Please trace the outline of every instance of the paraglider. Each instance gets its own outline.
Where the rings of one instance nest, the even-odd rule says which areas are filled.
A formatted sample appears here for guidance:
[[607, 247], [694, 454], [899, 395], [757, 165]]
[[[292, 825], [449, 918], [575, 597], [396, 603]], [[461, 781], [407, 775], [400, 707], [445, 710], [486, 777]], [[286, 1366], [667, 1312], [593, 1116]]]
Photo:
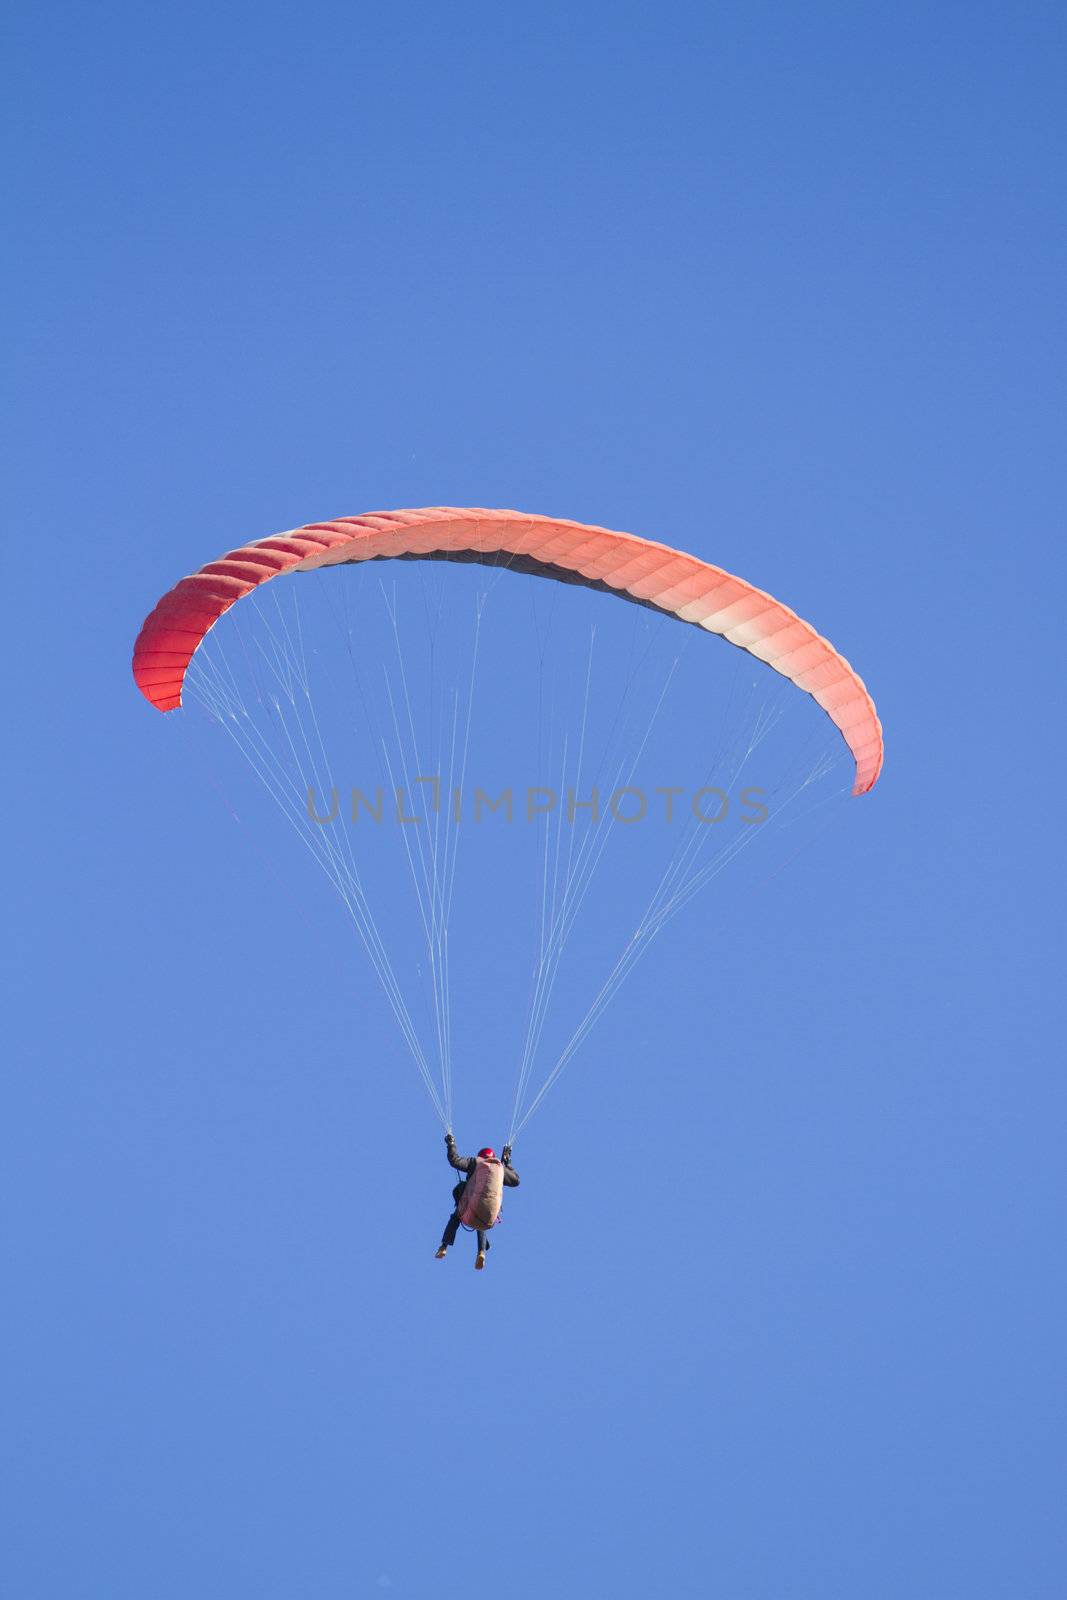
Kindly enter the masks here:
[[[449, 1161], [465, 1175], [437, 1257], [442, 1260], [462, 1224], [478, 1232], [478, 1268], [483, 1267], [503, 1188], [517, 1185], [510, 1148], [644, 952], [693, 896], [773, 822], [834, 769], [843, 742], [851, 759], [851, 793], [871, 791], [883, 766], [883, 733], [871, 696], [850, 663], [809, 623], [768, 593], [712, 564], [653, 540], [567, 520], [509, 511], [431, 507], [323, 521], [240, 546], [175, 584], [146, 618], [134, 647], [133, 674], [143, 696], [162, 713], [177, 711], [187, 688], [231, 741], [340, 895], [449, 1142]], [[524, 847], [513, 822], [510, 774], [465, 791], [483, 610], [503, 571], [531, 579], [533, 648], [519, 650], [511, 617], [501, 631], [493, 676], [499, 743], [532, 729], [521, 758], [545, 744], [555, 769], [521, 773], [528, 831], [537, 835], [532, 976], [504, 1156], [457, 1157], [453, 1140], [453, 979], [457, 941], [450, 938], [460, 831], [485, 846], [493, 822], [515, 858]], [[283, 575], [316, 573], [329, 611], [348, 607], [347, 584], [324, 569], [362, 570], [388, 561], [440, 575], [439, 594], [424, 582], [408, 637], [401, 641], [396, 593], [379, 584], [388, 622], [385, 645], [374, 645], [366, 614], [333, 619], [347, 655], [348, 687], [331, 706], [363, 761], [373, 750], [383, 767], [376, 787], [360, 771], [336, 774], [316, 696], [320, 633], [304, 624], [293, 585], [291, 611], [260, 612], [255, 596]], [[657, 816], [671, 857], [596, 973], [593, 1000], [552, 1049], [539, 1088], [533, 1078], [565, 954], [608, 838], [634, 839]], [[711, 767], [684, 790], [675, 771], [655, 770], [645, 791], [634, 776], [688, 640], [698, 629], [735, 645], [749, 681], [712, 722], [702, 688], [672, 728], [696, 740], [706, 716], [718, 742]], [[570, 591], [572, 623], [589, 591], [629, 604], [635, 628], [671, 641], [662, 688], [646, 668], [646, 647], [608, 651], [606, 730], [601, 760], [607, 783], [585, 769], [596, 623], [590, 622], [588, 665], [570, 663], [549, 682], [551, 618], [537, 617], [537, 595]], [[780, 716], [767, 683], [806, 710], [809, 697], [829, 717], [832, 752], [815, 752], [810, 721], [801, 746], [774, 786], [739, 787]], [[400, 914], [391, 881], [376, 899], [370, 879], [384, 863], [383, 793], [414, 892], [417, 933], [387, 939], [380, 916]], [[469, 664], [446, 665], [439, 632], [460, 615], [461, 569], [478, 582]], [[209, 634], [232, 608], [263, 628], [231, 658]], [[351, 779], [351, 829], [345, 829], [336, 776]], [[468, 947], [492, 950], [507, 943], [479, 928]], [[500, 844], [492, 868], [481, 875], [483, 897], [497, 889]], [[427, 686], [424, 710], [408, 681], [421, 670]], [[509, 934], [518, 898], [499, 892]], [[561, 621], [552, 642], [575, 635]], [[535, 681], [522, 703], [523, 674]], [[592, 967], [588, 938], [581, 964]]]
[[476, 1270], [483, 1270], [490, 1246], [488, 1232], [500, 1221], [503, 1187], [519, 1187], [519, 1174], [511, 1167], [511, 1146], [505, 1146], [499, 1159], [491, 1147], [484, 1147], [473, 1157], [458, 1155], [453, 1134], [449, 1131], [445, 1136], [448, 1162], [452, 1168], [465, 1174], [465, 1180], [453, 1188], [454, 1211], [446, 1224], [435, 1259], [443, 1260], [454, 1243], [460, 1226], [475, 1232], [477, 1236]]

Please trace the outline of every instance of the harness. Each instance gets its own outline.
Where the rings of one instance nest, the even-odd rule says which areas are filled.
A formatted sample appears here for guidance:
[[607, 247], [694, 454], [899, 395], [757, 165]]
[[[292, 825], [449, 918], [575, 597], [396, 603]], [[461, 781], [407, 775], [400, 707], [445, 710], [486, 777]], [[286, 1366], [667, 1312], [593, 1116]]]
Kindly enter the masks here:
[[497, 1225], [501, 1216], [504, 1167], [498, 1159], [489, 1160], [479, 1156], [468, 1176], [456, 1208], [461, 1225], [469, 1231], [480, 1230], [485, 1231]]

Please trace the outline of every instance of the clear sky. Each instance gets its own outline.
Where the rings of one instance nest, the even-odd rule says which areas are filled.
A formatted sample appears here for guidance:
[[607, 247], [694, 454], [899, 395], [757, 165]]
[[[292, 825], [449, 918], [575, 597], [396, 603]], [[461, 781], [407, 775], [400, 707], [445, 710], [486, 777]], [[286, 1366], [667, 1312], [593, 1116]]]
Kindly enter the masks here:
[[[338, 5], [41, 4], [10, 11], [5, 82], [12, 161], [6, 508], [9, 974], [4, 1130], [5, 1384], [0, 1588], [14, 1600], [337, 1600], [494, 1586], [512, 1597], [721, 1596], [725, 1600], [1049, 1600], [1064, 1594], [1062, 718], [1064, 8], [1054, 4]], [[780, 877], [773, 919], [702, 900], [681, 941], [652, 953], [515, 1150], [523, 1179], [484, 1275], [471, 1272], [468, 1239], [441, 1268], [431, 1257], [450, 1199], [439, 1129], [335, 903], [280, 836], [253, 848], [131, 682], [128, 656], [141, 617], [177, 577], [239, 542], [322, 517], [430, 503], [515, 506], [657, 536], [749, 577], [809, 616], [861, 670], [887, 728], [886, 775]], [[462, 1144], [502, 1137], [467, 1120]]]

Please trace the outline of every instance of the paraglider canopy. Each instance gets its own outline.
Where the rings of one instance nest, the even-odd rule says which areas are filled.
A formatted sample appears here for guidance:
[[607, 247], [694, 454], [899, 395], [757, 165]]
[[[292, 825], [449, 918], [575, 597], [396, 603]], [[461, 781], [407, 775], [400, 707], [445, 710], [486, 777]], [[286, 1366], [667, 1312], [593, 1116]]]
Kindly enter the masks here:
[[884, 762], [882, 732], [872, 699], [850, 664], [809, 624], [772, 596], [724, 570], [653, 540], [569, 521], [509, 511], [437, 507], [372, 514], [313, 524], [240, 547], [180, 581], [160, 601], [144, 623], [134, 648], [133, 671], [139, 688], [152, 705], [165, 712], [180, 707], [186, 668], [207, 632], [235, 602], [279, 574], [376, 559], [447, 559], [479, 561], [611, 591], [721, 636], [764, 662], [816, 699], [840, 731], [855, 759], [854, 795], [871, 790]]

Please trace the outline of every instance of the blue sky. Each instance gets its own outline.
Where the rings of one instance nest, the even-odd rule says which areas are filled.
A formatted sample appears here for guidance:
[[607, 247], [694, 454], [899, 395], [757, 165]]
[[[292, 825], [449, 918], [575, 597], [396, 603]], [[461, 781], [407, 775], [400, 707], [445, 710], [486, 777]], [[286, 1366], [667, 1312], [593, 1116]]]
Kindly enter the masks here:
[[[1042, 1599], [1063, 1593], [1061, 834], [1064, 14], [1054, 5], [362, 6], [17, 6], [8, 27], [12, 211], [8, 528], [10, 1033], [5, 1090], [4, 1591], [21, 1600], [436, 1596], [444, 1584], [505, 1583], [510, 1595]], [[652, 953], [515, 1151], [523, 1178], [485, 1275], [430, 1258], [449, 1200], [439, 1131], [335, 905], [280, 836], [234, 825], [173, 730], [136, 695], [127, 661], [140, 618], [176, 577], [243, 540], [335, 514], [432, 503], [517, 506], [662, 537], [769, 588], [821, 627], [867, 678], [887, 729], [886, 774], [778, 878], [773, 917], [739, 888], [701, 902], [677, 943]], [[500, 1132], [460, 1125], [467, 1146]]]

